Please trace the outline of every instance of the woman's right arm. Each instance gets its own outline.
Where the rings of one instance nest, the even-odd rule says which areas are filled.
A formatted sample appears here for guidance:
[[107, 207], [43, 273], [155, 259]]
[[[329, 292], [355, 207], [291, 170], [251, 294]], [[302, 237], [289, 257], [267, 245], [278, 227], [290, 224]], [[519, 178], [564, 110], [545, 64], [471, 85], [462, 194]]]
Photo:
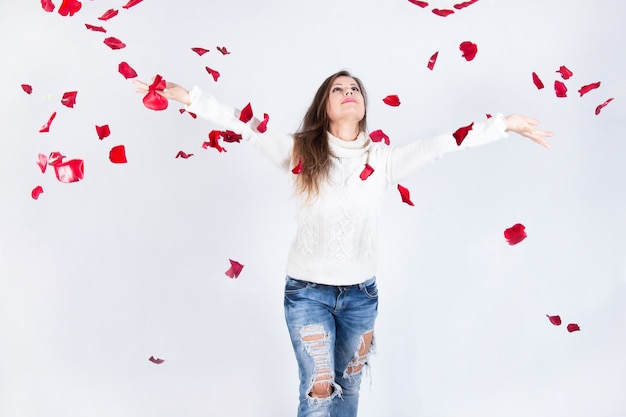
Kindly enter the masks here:
[[[191, 112], [220, 126], [225, 129], [241, 134], [243, 139], [251, 142], [258, 148], [276, 165], [285, 172], [290, 172], [291, 158], [291, 151], [293, 144], [292, 136], [275, 132], [269, 126], [264, 133], [258, 132], [257, 127], [261, 121], [256, 117], [246, 124], [238, 119], [241, 111], [218, 101], [215, 97], [204, 93], [197, 87], [190, 90], [171, 82], [167, 82], [166, 87], [163, 91], [158, 93], [170, 100], [175, 100], [185, 105], [187, 111]], [[137, 92], [147, 93], [149, 85], [138, 80], [133, 80], [137, 88]]]

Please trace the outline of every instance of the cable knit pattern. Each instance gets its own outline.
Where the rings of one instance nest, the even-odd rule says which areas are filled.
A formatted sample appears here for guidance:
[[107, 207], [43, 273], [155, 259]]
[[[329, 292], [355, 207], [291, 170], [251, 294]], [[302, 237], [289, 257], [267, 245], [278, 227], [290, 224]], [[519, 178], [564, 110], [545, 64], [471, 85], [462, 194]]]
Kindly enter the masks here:
[[[303, 198], [298, 198], [297, 213], [297, 230], [288, 257], [286, 273], [294, 278], [329, 285], [350, 285], [360, 283], [375, 275], [377, 254], [376, 238], [377, 221], [388, 187], [406, 178], [424, 164], [441, 157], [447, 153], [492, 142], [507, 136], [503, 116], [498, 114], [484, 123], [476, 123], [460, 147], [456, 145], [452, 132], [400, 146], [389, 146], [379, 143], [372, 143], [365, 133], [361, 133], [355, 141], [345, 141], [328, 134], [329, 145], [332, 155], [329, 181], [321, 186], [319, 195], [309, 203]], [[248, 125], [238, 120], [239, 111], [221, 103], [194, 87], [190, 92], [191, 105], [186, 109], [223, 127], [240, 133], [245, 140], [250, 141], [267, 155], [269, 159], [288, 175], [293, 175], [290, 170], [290, 156], [294, 140], [291, 136], [274, 132], [269, 125], [266, 133], [261, 134], [255, 129], [260, 121], [255, 118]], [[359, 177], [367, 162], [375, 171], [364, 181]]]

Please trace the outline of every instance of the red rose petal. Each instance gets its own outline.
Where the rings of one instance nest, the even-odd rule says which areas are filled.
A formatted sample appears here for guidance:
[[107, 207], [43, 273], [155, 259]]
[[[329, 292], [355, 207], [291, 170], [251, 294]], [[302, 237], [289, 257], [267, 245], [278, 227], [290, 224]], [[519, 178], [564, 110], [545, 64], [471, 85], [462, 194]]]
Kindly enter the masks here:
[[597, 82], [589, 84], [588, 84], [581, 87], [578, 91], [581, 97], [585, 94], [591, 91], [600, 87], [601, 83], [602, 82]]
[[429, 59], [427, 66], [428, 69], [433, 70], [438, 56], [438, 51], [434, 53]]
[[181, 150], [181, 151], [178, 152], [175, 158], [180, 158], [187, 159], [195, 154], [192, 154], [194, 153], [188, 154]]
[[408, 189], [403, 186], [399, 184], [398, 183], [397, 188], [401, 196], [402, 202], [403, 202], [411, 206], [414, 206], [414, 204], [410, 199], [410, 193]]
[[110, 150], [109, 155], [109, 160], [113, 163], [127, 163], [127, 159], [125, 151], [125, 146], [123, 145], [117, 145], [119, 146], [115, 146]]
[[387, 95], [383, 100], [384, 103], [390, 106], [396, 107], [400, 105], [401, 104], [398, 96], [396, 95]]
[[39, 197], [44, 191], [42, 187], [43, 186], [37, 185], [31, 192], [31, 197], [35, 200], [37, 200]]
[[519, 243], [524, 240], [527, 236], [524, 225], [518, 223], [509, 228], [505, 229], [504, 236], [507, 241], [509, 245], [514, 245]]
[[43, 133], [45, 132], [49, 132], [49, 129], [52, 122], [56, 116], [56, 112], [53, 112], [50, 117], [48, 121], [40, 128], [39, 132]]
[[454, 13], [454, 10], [446, 9], [440, 9], [434, 8], [436, 9], [432, 9], [432, 12], [437, 15], [442, 17], [446, 17]]
[[360, 174], [360, 179], [362, 180], [366, 180], [374, 171], [374, 170], [370, 165], [366, 163], [364, 168]]
[[179, 110], [180, 114], [182, 114], [186, 112], [194, 119], [198, 118], [197, 117], [197, 115], [195, 113], [186, 111], [186, 109], [182, 108], [180, 109]]
[[224, 47], [217, 46], [218, 51], [224, 55], [230, 54], [231, 52], [226, 49], [228, 48]]
[[123, 75], [125, 79], [133, 78], [137, 77], [137, 73], [127, 62], [123, 61], [118, 65], [118, 72], [122, 75]]
[[388, 145], [390, 144], [390, 140], [388, 136], [382, 130], [378, 129], [379, 130], [372, 131], [369, 135], [370, 139], [374, 142], [380, 142], [384, 140], [385, 144]]
[[555, 71], [559, 73], [560, 73], [562, 78], [565, 80], [569, 79], [573, 74], [568, 68], [564, 66], [560, 66], [559, 70]]
[[108, 124], [104, 124], [106, 125], [99, 126], [97, 125], [95, 126], [97, 134], [99, 139], [102, 140], [110, 135], [110, 128]]
[[228, 277], [233, 278], [238, 278], [238, 277], [242, 270], [244, 266], [238, 262], [231, 259], [229, 259], [231, 266], [225, 273]]
[[42, 173], [45, 173], [48, 163], [48, 157], [44, 154], [40, 153], [38, 154], [38, 158], [37, 165], [39, 166]]
[[92, 31], [106, 33], [106, 29], [101, 26], [97, 26], [89, 24], [85, 24], [85, 27], [90, 30]]
[[492, 118], [492, 115], [487, 113], [486, 116], [487, 120], [488, 119]]
[[242, 122], [246, 123], [250, 121], [253, 117], [253, 113], [252, 108], [250, 103], [248, 103], [241, 111], [239, 118]]
[[220, 131], [220, 133], [224, 141], [227, 142], [231, 143], [235, 142], [239, 143], [242, 138], [242, 135], [238, 134], [237, 133], [230, 130], [226, 130], [224, 131]]
[[453, 7], [458, 10], [462, 9], [471, 5], [477, 2], [479, 0], [471, 0], [456, 4]]
[[551, 323], [556, 326], [558, 326], [562, 324], [561, 319], [559, 315], [553, 315], [555, 316], [547, 315], [546, 315]]
[[567, 97], [567, 88], [563, 82], [556, 80], [555, 79], [554, 86], [556, 96], [562, 98]]
[[204, 142], [202, 146], [205, 150], [208, 146], [214, 148], [220, 152], [224, 152], [228, 151], [224, 148], [220, 146], [218, 141], [221, 136], [221, 132], [218, 130], [213, 130], [208, 134], [209, 142]]
[[51, 152], [48, 158], [48, 165], [53, 166], [54, 166], [58, 165], [62, 163], [65, 156], [61, 154], [61, 153], [57, 151], [52, 151], [54, 152]]
[[99, 17], [98, 16], [98, 20], [106, 21], [118, 15], [118, 10], [114, 9], [108, 9], [104, 14]]
[[66, 15], [72, 16], [80, 10], [82, 6], [82, 2], [75, 0], [63, 0], [61, 5], [58, 10], [58, 13], [63, 16], [68, 16]]
[[190, 49], [200, 56], [204, 55], [204, 54], [209, 52], [209, 50], [204, 48], [198, 47], [194, 47]]
[[63, 183], [69, 183], [76, 182], [83, 179], [84, 175], [84, 161], [79, 159], [73, 159], [65, 162], [59, 163], [54, 165], [55, 173], [58, 180]]
[[160, 358], [156, 358], [153, 356], [151, 356], [148, 360], [153, 363], [158, 364], [162, 364], [165, 360]]
[[292, 173], [297, 175], [301, 173], [303, 171], [303, 167], [301, 158], [298, 158], [298, 162], [296, 166], [292, 169]]
[[32, 86], [31, 86], [27, 84], [21, 84], [21, 89], [22, 87], [23, 91], [30, 95], [32, 92], [33, 91]]
[[49, 12], [55, 11], [54, 10], [55, 6], [51, 0], [41, 0], [41, 4], [44, 11]]
[[537, 88], [538, 89], [542, 89], [544, 88], [544, 84], [535, 72], [532, 72], [532, 76], [533, 82]]
[[424, 8], [428, 6], [429, 5], [428, 3], [424, 1], [414, 0], [408, 0], [409, 2], [422, 8]]
[[599, 115], [602, 109], [607, 106], [610, 102], [614, 100], [614, 98], [610, 98], [601, 104], [596, 107], [595, 112], [596, 115]]
[[121, 6], [125, 9], [128, 9], [138, 4], [144, 0], [131, 0], [129, 1], [123, 6]]
[[206, 68], [205, 66], [206, 71], [213, 77], [214, 81], [217, 81], [220, 76], [220, 73], [217, 71], [212, 69], [207, 66]]
[[472, 129], [473, 127], [473, 122], [468, 125], [463, 127], [458, 128], [453, 134], [453, 136], [455, 139], [458, 146], [460, 146], [467, 135]]
[[567, 325], [567, 329], [571, 334], [571, 332], [580, 331], [580, 328], [578, 324], [574, 323], [571, 323]]
[[469, 41], [465, 41], [460, 44], [459, 48], [462, 52], [462, 56], [467, 60], [465, 61], [470, 61], [474, 59], [477, 53], [477, 46], [476, 44]]
[[104, 43], [108, 46], [113, 50], [122, 49], [126, 47], [126, 46], [127, 45], [117, 38], [113, 37], [109, 37], [105, 39], [104, 38]]
[[76, 102], [77, 91], [73, 91], [69, 92], [65, 92], [62, 97], [61, 102], [61, 103], [67, 107], [72, 108], [73, 108]]
[[265, 133], [267, 130], [267, 126], [269, 119], [269, 115], [266, 113], [264, 113], [264, 118], [262, 122], [260, 122], [256, 129], [261, 133]]
[[157, 111], [163, 110], [167, 109], [168, 105], [168, 99], [162, 95], [157, 92], [165, 90], [166, 84], [165, 80], [161, 76], [157, 74], [148, 89], [148, 93], [144, 96], [143, 101], [144, 105], [149, 109]]

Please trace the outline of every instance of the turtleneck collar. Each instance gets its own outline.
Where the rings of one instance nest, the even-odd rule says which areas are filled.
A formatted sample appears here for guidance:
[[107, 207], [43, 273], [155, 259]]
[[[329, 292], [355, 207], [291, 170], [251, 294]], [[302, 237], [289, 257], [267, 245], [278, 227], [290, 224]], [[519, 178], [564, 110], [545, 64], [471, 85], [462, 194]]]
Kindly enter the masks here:
[[329, 133], [328, 134], [328, 140], [333, 156], [340, 158], [347, 158], [358, 157], [369, 150], [371, 142], [368, 136], [363, 132], [361, 132], [354, 141], [345, 141]]

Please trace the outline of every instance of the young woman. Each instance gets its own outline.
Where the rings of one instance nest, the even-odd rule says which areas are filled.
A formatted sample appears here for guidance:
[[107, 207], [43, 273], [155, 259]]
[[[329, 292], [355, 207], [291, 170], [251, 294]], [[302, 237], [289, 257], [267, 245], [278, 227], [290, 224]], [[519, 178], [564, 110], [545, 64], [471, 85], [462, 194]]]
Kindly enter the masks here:
[[[510, 130], [548, 148], [545, 138], [553, 134], [536, 128], [538, 121], [519, 115], [497, 115], [482, 123], [475, 123], [460, 147], [450, 133], [400, 146], [390, 146], [371, 142], [366, 127], [366, 95], [360, 80], [344, 70], [330, 76], [322, 83], [305, 115], [299, 131], [292, 135], [276, 134], [269, 128], [264, 134], [258, 131], [259, 119], [246, 123], [239, 120], [240, 111], [223, 104], [195, 87], [190, 91], [174, 83], [168, 83], [161, 95], [185, 104], [188, 110], [242, 136], [263, 150], [272, 161], [294, 178], [295, 191], [298, 197], [297, 216], [297, 231], [287, 261], [284, 299], [285, 317], [299, 368], [300, 386], [298, 417], [356, 417], [358, 400], [362, 373], [372, 346], [374, 324], [377, 313], [378, 298], [375, 275], [376, 265], [376, 231], [377, 221], [387, 187], [404, 179], [425, 163], [457, 150], [484, 144], [506, 137]], [[136, 80], [137, 92], [146, 93], [149, 85]], [[299, 166], [302, 170], [296, 174], [292, 169]], [[368, 177], [366, 167], [372, 172]]]

